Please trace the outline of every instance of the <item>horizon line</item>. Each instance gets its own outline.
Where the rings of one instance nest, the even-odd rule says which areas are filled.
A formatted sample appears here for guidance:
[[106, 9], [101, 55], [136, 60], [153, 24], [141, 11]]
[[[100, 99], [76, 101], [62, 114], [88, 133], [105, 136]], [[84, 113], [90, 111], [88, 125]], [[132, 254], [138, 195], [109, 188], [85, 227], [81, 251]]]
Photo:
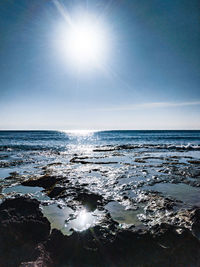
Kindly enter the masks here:
[[61, 129], [0, 129], [1, 132], [6, 131], [51, 131], [66, 132], [95, 132], [112, 131], [200, 131], [200, 127], [199, 129], [91, 129], [69, 129], [65, 130]]

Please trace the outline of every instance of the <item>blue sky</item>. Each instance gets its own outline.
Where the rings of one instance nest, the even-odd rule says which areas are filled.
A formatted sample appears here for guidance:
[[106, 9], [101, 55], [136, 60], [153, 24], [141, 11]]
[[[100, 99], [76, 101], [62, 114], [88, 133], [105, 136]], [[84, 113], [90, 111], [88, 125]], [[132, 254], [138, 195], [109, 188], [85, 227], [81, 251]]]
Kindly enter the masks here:
[[56, 7], [55, 1], [27, 0], [2, 0], [0, 6], [0, 129], [200, 129], [200, 32], [200, 6], [198, 0], [170, 0], [166, 1], [158, 0], [77, 0], [71, 1], [63, 0], [58, 2], [70, 16], [77, 11], [81, 14], [85, 10], [94, 17], [99, 17], [107, 34], [107, 40], [109, 48], [103, 68], [92, 68], [79, 71], [68, 64], [64, 64], [54, 44], [58, 37], [58, 28], [63, 19], [62, 15]]

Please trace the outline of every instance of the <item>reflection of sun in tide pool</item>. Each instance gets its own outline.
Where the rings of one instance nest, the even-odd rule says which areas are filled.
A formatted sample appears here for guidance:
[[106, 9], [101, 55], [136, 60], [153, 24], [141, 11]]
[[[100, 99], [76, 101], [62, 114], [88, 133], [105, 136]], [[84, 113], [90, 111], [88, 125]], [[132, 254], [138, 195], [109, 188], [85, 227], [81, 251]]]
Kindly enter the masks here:
[[79, 219], [80, 225], [81, 226], [83, 226], [87, 223], [88, 215], [86, 211], [87, 210], [81, 210], [81, 211], [77, 219], [78, 221]]
[[82, 231], [88, 229], [88, 228], [96, 223], [96, 218], [93, 214], [89, 212], [85, 209], [82, 209], [78, 214], [77, 218], [75, 220], [71, 221], [71, 227], [78, 231]]
[[65, 235], [69, 235], [72, 233], [70, 229], [74, 229], [76, 231], [83, 231], [93, 226], [99, 222], [100, 222], [101, 218], [103, 218], [103, 212], [96, 210], [93, 212], [89, 212], [84, 208], [76, 212], [75, 212], [70, 208], [66, 206], [61, 209], [56, 204], [52, 204], [48, 206], [42, 206], [42, 210], [43, 214], [47, 217], [51, 224], [51, 229], [55, 228], [61, 230]]

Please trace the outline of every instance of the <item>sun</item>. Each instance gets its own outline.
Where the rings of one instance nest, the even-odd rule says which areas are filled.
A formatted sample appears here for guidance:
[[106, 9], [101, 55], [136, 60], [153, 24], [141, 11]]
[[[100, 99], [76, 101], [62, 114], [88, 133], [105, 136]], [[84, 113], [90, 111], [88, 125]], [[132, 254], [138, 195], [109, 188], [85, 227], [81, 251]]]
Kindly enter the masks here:
[[85, 15], [81, 15], [77, 18], [68, 17], [68, 20], [63, 22], [60, 26], [59, 30], [56, 37], [57, 45], [57, 49], [59, 52], [62, 59], [67, 63], [80, 69], [86, 69], [91, 68], [98, 67], [103, 65], [108, 54], [108, 36], [105, 25], [96, 19], [94, 15], [84, 14]]
[[70, 28], [66, 34], [66, 52], [71, 60], [81, 65], [96, 65], [100, 63], [101, 59], [104, 55], [105, 51], [105, 37], [101, 28], [97, 25], [92, 25], [92, 22], [87, 22], [79, 23]]

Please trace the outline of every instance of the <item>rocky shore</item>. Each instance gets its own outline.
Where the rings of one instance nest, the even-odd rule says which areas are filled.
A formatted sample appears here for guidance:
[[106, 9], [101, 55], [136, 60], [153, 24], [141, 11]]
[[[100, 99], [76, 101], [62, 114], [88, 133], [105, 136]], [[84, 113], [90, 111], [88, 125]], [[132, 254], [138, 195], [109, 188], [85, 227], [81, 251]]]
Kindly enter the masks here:
[[128, 145], [108, 146], [95, 146], [88, 151], [88, 146], [83, 150], [77, 151], [77, 146], [67, 152], [50, 151], [42, 150], [32, 150], [19, 154], [15, 151], [6, 150], [1, 157], [0, 167], [3, 173], [0, 185], [0, 267], [86, 267], [90, 266], [115, 267], [167, 266], [196, 267], [200, 266], [200, 183], [199, 146], [157, 146], [153, 145], [143, 146]]
[[[0, 204], [0, 266], [9, 267], [15, 266], [26, 267], [81, 266], [200, 266], [200, 208], [195, 208], [188, 211], [181, 218], [181, 214], [172, 217], [180, 222], [182, 219], [182, 226], [170, 223], [161, 223], [147, 228], [127, 227], [123, 228], [109, 216], [108, 212], [101, 223], [81, 232], [75, 231], [69, 236], [63, 235], [61, 231], [54, 229], [51, 230], [50, 223], [43, 215], [39, 207], [39, 201], [28, 197], [16, 196], [15, 198], [7, 199]], [[81, 192], [80, 202], [87, 199], [87, 203], [94, 207], [97, 201], [102, 199], [85, 194], [84, 198]]]

